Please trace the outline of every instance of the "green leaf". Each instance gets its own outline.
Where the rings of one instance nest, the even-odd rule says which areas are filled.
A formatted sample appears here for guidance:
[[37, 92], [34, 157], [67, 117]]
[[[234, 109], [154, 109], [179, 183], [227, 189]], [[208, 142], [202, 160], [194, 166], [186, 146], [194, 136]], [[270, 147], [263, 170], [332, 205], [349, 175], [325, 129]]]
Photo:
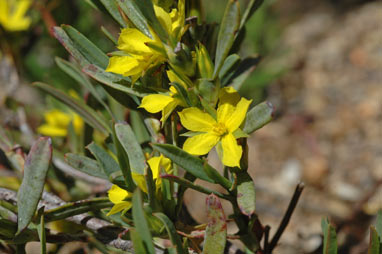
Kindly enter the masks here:
[[69, 107], [81, 116], [84, 120], [87, 123], [94, 128], [106, 135], [110, 132], [110, 128], [107, 124], [107, 121], [97, 114], [93, 109], [88, 106], [83, 102], [75, 99], [71, 97], [59, 90], [49, 85], [39, 82], [37, 82], [32, 84], [41, 89], [49, 94]]
[[[124, 82], [124, 83], [128, 82], [127, 80], [120, 76], [109, 72], [107, 72], [97, 66], [93, 65], [88, 65], [84, 67], [82, 71], [94, 79], [103, 84], [114, 89], [125, 93], [132, 96], [143, 97], [149, 94], [150, 93], [145, 92], [141, 92], [136, 89], [131, 88], [124, 84], [122, 85], [118, 83]], [[137, 102], [138, 106], [140, 104], [138, 100]]]
[[217, 47], [216, 52], [215, 61], [214, 78], [217, 76], [226, 58], [229, 53], [235, 39], [235, 36], [239, 28], [240, 22], [240, 11], [239, 2], [236, 0], [229, 0], [227, 4], [223, 18], [220, 27], [218, 37]]
[[380, 238], [380, 242], [382, 243], [382, 209], [378, 211], [376, 223], [376, 229]]
[[257, 55], [243, 59], [245, 60], [241, 61], [235, 72], [228, 78], [230, 79], [223, 81], [230, 84], [238, 91], [241, 89], [245, 82], [250, 76], [256, 68], [259, 63], [261, 59], [261, 57]]
[[152, 39], [154, 39], [150, 32], [147, 20], [139, 9], [134, 1], [128, 0], [116, 0], [122, 10], [133, 24], [135, 25], [135, 27], [148, 37]]
[[161, 221], [165, 226], [170, 239], [172, 243], [175, 247], [176, 249], [176, 253], [179, 254], [188, 253], [183, 249], [182, 242], [173, 223], [172, 222], [165, 214], [161, 213], [154, 213], [154, 216], [161, 220]]
[[324, 243], [323, 250], [323, 254], [337, 254], [337, 244], [336, 233], [334, 227], [329, 223], [328, 219], [324, 218], [323, 217], [321, 225], [324, 236]]
[[202, 193], [209, 194], [213, 194], [223, 199], [230, 200], [230, 197], [221, 193], [217, 191], [211, 190], [203, 186], [194, 184], [194, 183], [184, 178], [173, 175], [169, 175], [165, 174], [167, 175], [161, 175], [162, 180], [163, 179], [166, 179], [170, 181], [178, 183], [184, 187], [193, 189]]
[[207, 174], [204, 169], [204, 161], [195, 156], [192, 155], [177, 147], [173, 145], [167, 144], [152, 144], [153, 148], [155, 149], [188, 172], [196, 177], [215, 184], [215, 180], [210, 178]]
[[69, 153], [65, 154], [65, 158], [68, 164], [72, 167], [88, 175], [104, 179], [109, 180], [108, 176], [105, 173], [98, 163], [98, 162], [85, 156], [77, 154]]
[[371, 226], [370, 229], [370, 239], [368, 251], [368, 254], [380, 254], [380, 251], [381, 245], [379, 237], [378, 232], [377, 232], [375, 227]]
[[245, 215], [249, 217], [255, 212], [255, 198], [256, 200], [255, 192], [255, 188], [253, 180], [247, 172], [238, 172], [237, 175], [237, 201], [240, 211]]
[[223, 87], [227, 85], [232, 76], [234, 75], [235, 71], [240, 63], [240, 56], [236, 54], [232, 54], [226, 58], [222, 67], [220, 71], [219, 72], [219, 77], [221, 81], [221, 83]]
[[116, 172], [120, 171], [120, 168], [117, 162], [113, 159], [111, 155], [101, 147], [95, 143], [93, 142], [87, 146], [87, 148], [93, 155], [96, 159], [106, 175], [110, 178], [112, 178], [115, 173]]
[[43, 215], [44, 209], [44, 207], [41, 207], [38, 212], [38, 213], [40, 216], [40, 220], [38, 224], [37, 225], [37, 229], [41, 246], [41, 254], [45, 254], [47, 253], [46, 249], [46, 237], [45, 224], [45, 220]]
[[142, 116], [140, 112], [139, 111], [131, 110], [130, 113], [130, 118], [131, 126], [137, 138], [138, 143], [142, 144], [151, 141], [151, 137], [147, 129]]
[[108, 65], [109, 61], [109, 59], [105, 53], [101, 51], [98, 47], [89, 40], [82, 34], [77, 30], [69, 25], [61, 25], [62, 28], [67, 34], [72, 41], [73, 45], [85, 58], [89, 63], [94, 64], [100, 67], [105, 69]]
[[204, 242], [203, 249], [203, 254], [223, 254], [225, 248], [227, 233], [227, 225], [224, 213], [221, 202], [215, 195], [212, 194], [207, 197], [206, 204], [207, 202], [208, 221], [208, 225], [206, 229]]
[[242, 29], [247, 21], [248, 21], [255, 12], [262, 4], [265, 1], [263, 0], [250, 0], [250, 1], [247, 6], [244, 13], [240, 23], [240, 29]]
[[99, 0], [103, 5], [110, 15], [118, 22], [120, 26], [125, 27], [127, 26], [126, 22], [121, 15], [119, 11], [118, 6], [116, 2], [111, 0]]
[[132, 211], [134, 226], [141, 239], [143, 247], [145, 251], [143, 252], [138, 252], [140, 253], [155, 254], [155, 250], [154, 248], [152, 236], [148, 226], [144, 211], [142, 205], [142, 196], [140, 191], [138, 187], [133, 195], [132, 202], [133, 202]]
[[145, 157], [140, 145], [137, 140], [135, 135], [131, 127], [126, 123], [123, 124], [118, 122], [115, 126], [116, 135], [121, 144], [128, 155], [130, 167], [133, 172], [139, 174], [145, 174], [145, 169], [147, 166]]
[[141, 236], [137, 231], [136, 229], [132, 228], [130, 228], [129, 230], [131, 241], [132, 239], [133, 245], [133, 246], [135, 253], [146, 253], [146, 251], [144, 243]]
[[100, 209], [112, 207], [114, 203], [111, 203], [107, 197], [103, 198], [96, 198], [88, 200], [82, 200], [75, 202], [71, 202], [59, 207], [45, 211], [44, 213], [45, 221], [48, 222], [52, 221], [61, 220], [73, 216], [91, 211], [99, 211]]
[[56, 57], [55, 60], [58, 67], [75, 80], [94, 96], [95, 99], [108, 111], [111, 116], [113, 116], [113, 115], [107, 104], [103, 101], [101, 96], [99, 93], [85, 75], [80, 71], [76, 65], [58, 57]]
[[139, 9], [142, 14], [146, 19], [150, 27], [154, 30], [161, 40], [162, 42], [166, 42], [167, 41], [168, 35], [166, 31], [162, 26], [155, 14], [154, 8], [152, 0], [127, 0], [127, 2], [134, 2], [135, 6]]
[[65, 30], [60, 27], [53, 27], [52, 32], [53, 30], [53, 34], [56, 38], [65, 48], [72, 56], [72, 57], [78, 61], [81, 66], [87, 65], [91, 64], [82, 54], [79, 49], [78, 49], [65, 31]]
[[273, 105], [269, 102], [263, 102], [250, 109], [247, 113], [247, 114], [243, 129], [244, 133], [250, 134], [255, 131], [259, 129], [268, 123], [273, 119], [274, 109]]
[[16, 223], [6, 219], [0, 218], [0, 238], [2, 239], [7, 238], [4, 240], [8, 239], [12, 239], [16, 233], [17, 231], [17, 227]]
[[52, 150], [51, 139], [46, 137], [40, 137], [33, 145], [26, 159], [24, 167], [24, 176], [17, 195], [18, 215], [18, 235], [26, 228], [31, 221], [34, 215], [44, 187], [46, 175], [49, 167], [52, 156]]
[[116, 151], [118, 162], [120, 167], [122, 171], [123, 177], [124, 175], [126, 186], [127, 184], [127, 189], [129, 192], [133, 192], [135, 190], [136, 186], [134, 182], [131, 174], [131, 170], [127, 153], [125, 151], [121, 143], [118, 139], [115, 128], [115, 125], [114, 125], [112, 138]]

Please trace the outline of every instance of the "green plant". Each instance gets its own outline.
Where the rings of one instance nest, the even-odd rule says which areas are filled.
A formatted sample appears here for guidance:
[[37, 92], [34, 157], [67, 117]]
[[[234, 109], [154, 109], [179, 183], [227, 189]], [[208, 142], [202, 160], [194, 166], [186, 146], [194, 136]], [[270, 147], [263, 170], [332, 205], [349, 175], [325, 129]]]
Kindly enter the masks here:
[[[248, 253], [272, 253], [293, 212], [303, 188], [302, 184], [298, 185], [287, 212], [273, 238], [269, 240], [269, 227], [264, 229], [256, 213], [254, 181], [249, 174], [247, 137], [272, 120], [273, 106], [267, 101], [251, 107], [251, 101], [241, 97], [238, 92], [249, 73], [258, 62], [256, 57], [241, 59], [237, 53], [241, 30], [263, 1], [255, 0], [249, 1], [242, 15], [238, 0], [228, 0], [220, 26], [204, 23], [201, 16], [192, 17], [203, 13], [201, 1], [169, 0], [88, 0], [89, 4], [111, 16], [122, 29], [118, 39], [104, 27], [100, 28], [119, 50], [106, 54], [71, 25], [53, 27], [53, 34], [76, 61], [72, 62], [60, 58], [56, 59], [57, 65], [78, 83], [88, 95], [83, 99], [66, 93], [48, 84], [37, 82], [35, 86], [63, 103], [75, 113], [56, 113], [46, 115], [47, 124], [39, 131], [54, 136], [69, 135], [65, 141], [60, 137], [53, 137], [55, 148], [53, 154], [51, 138], [38, 138], [27, 155], [13, 143], [5, 131], [1, 131], [0, 147], [7, 157], [9, 164], [23, 179], [17, 193], [0, 188], [0, 239], [10, 248], [22, 253], [26, 243], [37, 240], [41, 242], [42, 253], [46, 253], [46, 242], [63, 243], [83, 240], [103, 253], [119, 253], [121, 249], [137, 253], [224, 253], [228, 239], [239, 239], [246, 247]], [[206, 201], [209, 224], [197, 225], [188, 214], [183, 202], [183, 195], [188, 188], [208, 195]], [[78, 179], [94, 185], [99, 184], [109, 186], [108, 197], [93, 197], [83, 199], [76, 184]], [[79, 224], [74, 233], [56, 233], [47, 228], [46, 223], [63, 221]], [[208, 163], [207, 154], [215, 147], [225, 169], [222, 174]], [[72, 202], [66, 202], [43, 190], [45, 183], [56, 193], [64, 190]], [[196, 179], [222, 186], [223, 191], [216, 191], [195, 183]], [[234, 220], [239, 230], [235, 235], [227, 235], [227, 220]], [[232, 205], [233, 213], [225, 216], [220, 199], [227, 200]], [[79, 116], [85, 121], [84, 127], [75, 120]], [[66, 151], [65, 162], [62, 155]], [[62, 171], [71, 176], [62, 175]]]
[[[329, 223], [328, 219], [322, 219], [322, 229], [324, 237], [323, 242], [323, 254], [338, 254], [338, 246], [335, 228]], [[368, 249], [368, 254], [382, 254], [382, 210], [380, 210], [377, 215], [376, 226], [370, 226], [370, 239]]]

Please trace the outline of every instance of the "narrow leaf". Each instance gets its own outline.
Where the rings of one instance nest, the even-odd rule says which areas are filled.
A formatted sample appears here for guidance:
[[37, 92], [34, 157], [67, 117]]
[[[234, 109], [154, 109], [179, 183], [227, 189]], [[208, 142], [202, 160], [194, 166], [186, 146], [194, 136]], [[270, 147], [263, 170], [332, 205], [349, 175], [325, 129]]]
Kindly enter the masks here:
[[69, 153], [65, 155], [65, 158], [68, 164], [72, 167], [78, 170], [91, 176], [97, 177], [108, 180], [109, 179], [103, 170], [100, 166], [97, 161], [94, 160], [84, 156], [76, 154]]
[[43, 190], [46, 176], [52, 156], [52, 152], [51, 139], [46, 137], [40, 137], [33, 145], [26, 159], [24, 167], [24, 175], [22, 183], [18, 191], [17, 197], [18, 213], [18, 234], [27, 227], [34, 215]]
[[222, 206], [220, 201], [215, 195], [211, 194], [206, 198], [208, 217], [208, 225], [206, 229], [204, 242], [203, 249], [203, 254], [223, 254], [225, 248], [227, 233], [227, 227], [226, 220]]
[[370, 229], [370, 239], [368, 251], [368, 254], [380, 254], [380, 251], [381, 245], [379, 237], [378, 232], [377, 232], [375, 227], [371, 226]]
[[134, 226], [142, 241], [143, 247], [145, 251], [141, 253], [154, 254], [155, 254], [155, 250], [154, 248], [152, 236], [147, 223], [142, 205], [143, 205], [142, 200], [142, 196], [140, 190], [137, 188], [133, 195], [132, 202], [133, 202], [132, 211]]
[[181, 185], [186, 188], [190, 188], [205, 194], [213, 194], [223, 199], [230, 200], [228, 196], [216, 191], [212, 190], [209, 189], [203, 186], [194, 184], [194, 183], [184, 178], [173, 175], [169, 175], [165, 174], [166, 175], [161, 175], [161, 178], [166, 179], [167, 179], [170, 181], [175, 182]]
[[105, 53], [101, 51], [98, 47], [77, 30], [69, 25], [62, 25], [63, 30], [64, 30], [72, 41], [75, 48], [91, 63], [100, 66], [100, 67], [105, 69], [108, 65], [109, 59]]
[[136, 89], [131, 88], [126, 85], [130, 84], [122, 85], [118, 83], [125, 82], [123, 83], [129, 82], [126, 80], [119, 76], [112, 73], [106, 72], [100, 68], [94, 65], [89, 65], [84, 67], [82, 71], [94, 79], [101, 83], [114, 89], [118, 90], [127, 94], [132, 95], [139, 97], [143, 97], [149, 94], [146, 92], [141, 92]]
[[225, 82], [227, 82], [232, 86], [238, 91], [241, 89], [245, 82], [250, 76], [256, 68], [259, 63], [261, 59], [261, 57], [257, 55], [256, 55], [244, 59], [239, 65], [233, 75], [229, 77], [229, 80], [225, 80]]
[[232, 54], [226, 58], [222, 67], [220, 71], [219, 72], [219, 77], [221, 81], [221, 83], [223, 87], [227, 85], [232, 76], [234, 75], [235, 71], [240, 63], [240, 56], [239, 56], [236, 54]]
[[82, 200], [75, 202], [68, 203], [64, 205], [44, 212], [45, 221], [47, 222], [65, 219], [66, 218], [84, 213], [91, 211], [99, 211], [100, 209], [112, 207], [113, 203], [110, 202], [108, 198], [96, 198], [88, 200]]
[[377, 231], [380, 238], [380, 242], [382, 243], [382, 209], [378, 211], [376, 223], [376, 231]]
[[221, 23], [219, 32], [216, 52], [215, 61], [214, 77], [216, 77], [220, 70], [232, 46], [237, 32], [239, 28], [240, 22], [240, 11], [239, 2], [236, 0], [229, 0], [227, 4], [223, 18]]
[[107, 124], [105, 119], [104, 119], [99, 115], [91, 108], [81, 101], [75, 99], [71, 97], [59, 90], [49, 85], [38, 82], [32, 84], [41, 89], [49, 94], [69, 107], [81, 116], [84, 120], [87, 123], [94, 128], [98, 130], [106, 135], [110, 132], [110, 128]]
[[323, 254], [337, 254], [337, 244], [336, 233], [334, 228], [325, 217], [324, 219], [323, 217], [321, 225], [324, 236], [324, 243], [323, 250]]
[[156, 213], [153, 215], [162, 221], [162, 222], [165, 226], [170, 239], [172, 243], [176, 249], [176, 253], [179, 254], [188, 253], [183, 249], [182, 242], [173, 223], [172, 222], [165, 214], [161, 213]]
[[111, 155], [101, 147], [93, 142], [87, 146], [87, 148], [93, 155], [97, 160], [104, 172], [109, 178], [113, 176], [114, 173], [120, 171], [120, 168], [118, 164], [111, 156]]
[[144, 175], [145, 171], [146, 165], [146, 160], [144, 154], [140, 145], [138, 142], [132, 129], [127, 123], [121, 124], [123, 123], [116, 123], [115, 128], [116, 134], [118, 139], [125, 150], [128, 156], [131, 170], [135, 173]]
[[91, 64], [82, 54], [79, 49], [78, 49], [65, 31], [65, 30], [60, 27], [53, 27], [53, 33], [56, 38], [65, 48], [72, 56], [72, 57], [78, 61], [81, 66], [87, 65]]
[[167, 42], [168, 35], [165, 29], [164, 29], [159, 21], [156, 16], [152, 0], [128, 0], [128, 2], [130, 1], [134, 2], [136, 6], [140, 11], [146, 19], [149, 25], [156, 33], [163, 42]]
[[62, 70], [71, 77], [75, 80], [94, 96], [95, 99], [108, 111], [111, 116], [113, 116], [113, 115], [107, 104], [103, 101], [102, 97], [85, 75], [78, 69], [76, 65], [58, 57], [55, 58], [56, 63], [59, 67]]
[[242, 29], [247, 21], [248, 21], [255, 12], [262, 4], [265, 1], [263, 0], [250, 0], [250, 1], [247, 6], [244, 13], [240, 23], [240, 29]]
[[195, 156], [192, 155], [177, 147], [173, 145], [167, 144], [152, 144], [153, 148], [155, 149], [188, 172], [196, 177], [209, 182], [214, 183], [216, 182], [209, 177], [206, 173], [204, 169], [204, 161]]
[[40, 215], [40, 220], [37, 226], [37, 229], [40, 242], [41, 248], [41, 254], [45, 254], [47, 253], [46, 242], [46, 237], [45, 224], [45, 220], [43, 214], [44, 207], [41, 207], [39, 210], [38, 214]]
[[268, 123], [273, 119], [274, 113], [274, 109], [273, 105], [269, 102], [262, 102], [254, 107], [250, 110], [248, 111], [244, 125], [243, 130], [245, 133], [250, 134], [255, 131], [259, 129]]
[[241, 172], [237, 173], [237, 201], [239, 208], [243, 214], [249, 217], [255, 212], [255, 188], [253, 180], [247, 172]]
[[110, 15], [118, 22], [121, 27], [126, 27], [126, 22], [121, 15], [118, 9], [118, 6], [115, 1], [109, 0], [99, 0], [103, 5]]
[[128, 0], [116, 0], [122, 10], [133, 24], [135, 25], [135, 27], [148, 37], [152, 39], [153, 39], [153, 37], [150, 32], [147, 20], [142, 13], [135, 3], [134, 1]]
[[130, 228], [129, 230], [131, 241], [132, 239], [133, 245], [133, 246], [135, 253], [146, 253], [146, 249], [141, 236], [137, 231], [135, 228]]

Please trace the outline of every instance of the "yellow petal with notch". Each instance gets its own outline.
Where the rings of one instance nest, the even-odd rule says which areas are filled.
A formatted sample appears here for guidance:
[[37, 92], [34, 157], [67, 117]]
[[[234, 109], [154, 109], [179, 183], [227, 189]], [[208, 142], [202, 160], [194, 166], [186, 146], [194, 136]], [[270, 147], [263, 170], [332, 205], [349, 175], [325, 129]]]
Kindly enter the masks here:
[[203, 132], [207, 132], [212, 131], [213, 127], [216, 123], [215, 119], [210, 115], [209, 114], [204, 112], [197, 108], [193, 107], [185, 109], [183, 111], [178, 113], [180, 117], [180, 120], [182, 124], [186, 129], [194, 131]]
[[248, 109], [249, 105], [251, 104], [252, 100], [248, 100], [244, 98], [242, 98], [236, 106], [234, 111], [231, 116], [225, 123], [225, 125], [231, 133], [238, 129], [244, 120], [246, 116]]
[[238, 145], [236, 140], [233, 135], [229, 133], [222, 138], [223, 159], [222, 161], [224, 165], [231, 167], [240, 167], [240, 161], [242, 154], [242, 147]]
[[188, 138], [185, 142], [182, 149], [189, 153], [195, 155], [203, 155], [208, 153], [218, 142], [220, 138], [220, 137], [211, 133], [204, 133], [206, 134], [201, 134]]
[[171, 96], [159, 94], [150, 94], [152, 95], [148, 95], [143, 98], [140, 106], [138, 107], [142, 108], [151, 113], [156, 113], [161, 111], [169, 104], [174, 101], [174, 97], [173, 99]]

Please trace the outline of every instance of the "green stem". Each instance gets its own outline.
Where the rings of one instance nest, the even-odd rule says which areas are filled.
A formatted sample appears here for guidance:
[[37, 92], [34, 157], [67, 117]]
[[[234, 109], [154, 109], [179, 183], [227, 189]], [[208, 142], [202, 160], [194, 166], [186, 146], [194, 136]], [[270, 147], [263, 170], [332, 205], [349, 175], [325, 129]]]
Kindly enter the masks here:
[[197, 185], [183, 178], [172, 175], [161, 175], [162, 178], [167, 179], [171, 181], [176, 182], [180, 184], [185, 187], [193, 189], [206, 194], [214, 194], [219, 197], [226, 200], [233, 201], [233, 199], [231, 196], [212, 190], [209, 189], [199, 185]]

